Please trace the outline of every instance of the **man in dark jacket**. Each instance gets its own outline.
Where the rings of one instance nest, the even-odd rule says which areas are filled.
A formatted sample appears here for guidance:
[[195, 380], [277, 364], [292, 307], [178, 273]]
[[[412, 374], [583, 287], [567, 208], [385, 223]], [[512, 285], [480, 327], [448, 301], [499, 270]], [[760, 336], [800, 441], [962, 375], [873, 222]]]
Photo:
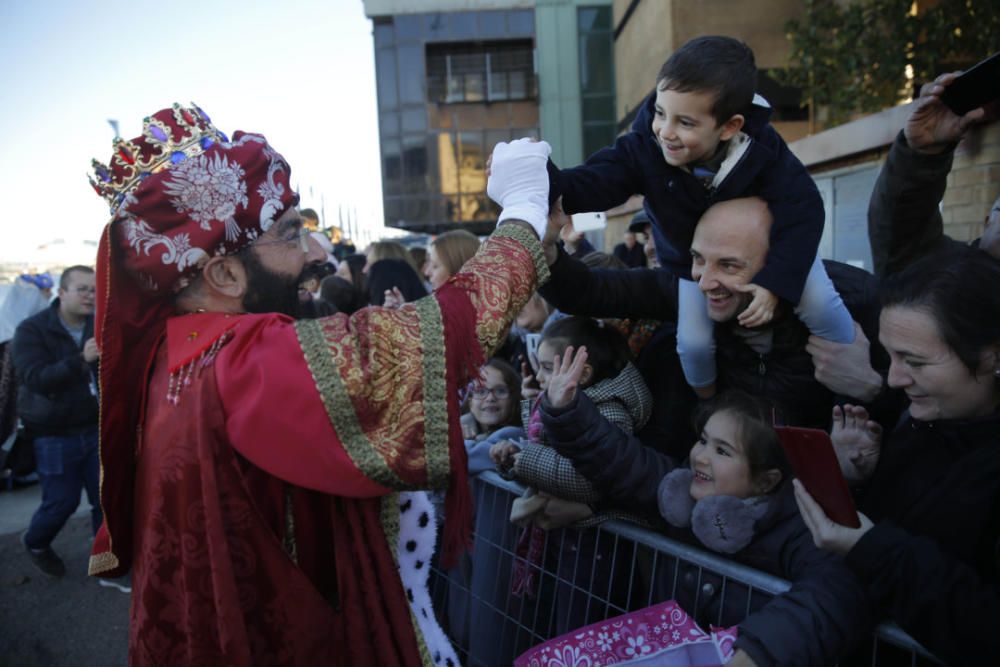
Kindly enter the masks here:
[[95, 273], [89, 266], [72, 266], [62, 273], [57, 298], [49, 308], [25, 320], [18, 326], [12, 342], [11, 355], [19, 383], [17, 406], [20, 418], [33, 439], [43, 494], [41, 505], [34, 514], [22, 541], [34, 565], [48, 576], [59, 577], [65, 573], [64, 563], [51, 548], [51, 542], [79, 504], [82, 487], [86, 491], [91, 505], [92, 527], [95, 534], [103, 519], [99, 503], [98, 412], [96, 374], [99, 353], [94, 339]]
[[[771, 324], [751, 329], [739, 326], [736, 319], [751, 297], [735, 288], [749, 281], [763, 263], [768, 250], [769, 209], [761, 199], [738, 199], [716, 204], [701, 218], [693, 239], [694, 274], [706, 296], [710, 317], [715, 323], [719, 375], [722, 387], [734, 387], [764, 397], [781, 407], [785, 419], [791, 424], [827, 428], [836, 394], [845, 395], [853, 402], [866, 404], [891, 427], [899, 405], [883, 392], [883, 375], [876, 370], [889, 366], [883, 351], [870, 347], [869, 340], [877, 340], [878, 308], [874, 277], [860, 269], [828, 261], [828, 272], [858, 325], [856, 341], [847, 347], [853, 352], [835, 369], [838, 380], [828, 387], [816, 380], [813, 360], [806, 348], [810, 333], [785, 302], [781, 304]], [[627, 317], [677, 321], [676, 277], [664, 270], [590, 270], [562, 254], [551, 268], [552, 280], [540, 290], [544, 297], [563, 312], [602, 317]], [[676, 422], [691, 411], [678, 409], [679, 402], [693, 403], [691, 392], [677, 391], [678, 383], [647, 375], [656, 405], [651, 426], [640, 435], [644, 442], [683, 459], [692, 442], [687, 424]], [[637, 364], [642, 372], [677, 372], [676, 356], [667, 335], [654, 351], [644, 351]], [[662, 410], [669, 405], [672, 423], [665, 423]], [[669, 396], [657, 391], [657, 385], [673, 390]], [[643, 363], [646, 356], [654, 365]]]

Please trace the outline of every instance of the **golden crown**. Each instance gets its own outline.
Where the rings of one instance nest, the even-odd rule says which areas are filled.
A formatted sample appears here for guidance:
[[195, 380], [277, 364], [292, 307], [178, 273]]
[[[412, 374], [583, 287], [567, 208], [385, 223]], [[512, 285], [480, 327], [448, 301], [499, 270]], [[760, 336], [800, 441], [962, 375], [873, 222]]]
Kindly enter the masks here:
[[169, 168], [187, 158], [201, 154], [217, 142], [228, 143], [228, 138], [213, 126], [209, 117], [202, 109], [193, 103], [187, 109], [176, 103], [170, 108], [162, 110], [144, 119], [142, 135], [128, 141], [117, 136], [113, 141], [113, 153], [108, 165], [92, 159], [93, 174], [88, 177], [94, 190], [108, 202], [113, 213], [119, 209], [127, 196], [148, 176]]

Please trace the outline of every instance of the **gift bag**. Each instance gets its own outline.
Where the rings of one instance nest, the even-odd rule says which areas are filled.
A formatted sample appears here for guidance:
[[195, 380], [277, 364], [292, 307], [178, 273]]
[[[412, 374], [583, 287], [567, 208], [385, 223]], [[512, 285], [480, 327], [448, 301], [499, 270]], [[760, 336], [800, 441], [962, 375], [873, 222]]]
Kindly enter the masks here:
[[725, 629], [711, 628], [711, 633], [705, 633], [675, 601], [667, 601], [656, 605], [583, 627], [534, 647], [517, 658], [514, 663], [515, 667], [573, 667], [578, 666], [597, 667], [622, 664], [670, 667], [713, 667], [723, 664], [732, 657], [737, 628]]

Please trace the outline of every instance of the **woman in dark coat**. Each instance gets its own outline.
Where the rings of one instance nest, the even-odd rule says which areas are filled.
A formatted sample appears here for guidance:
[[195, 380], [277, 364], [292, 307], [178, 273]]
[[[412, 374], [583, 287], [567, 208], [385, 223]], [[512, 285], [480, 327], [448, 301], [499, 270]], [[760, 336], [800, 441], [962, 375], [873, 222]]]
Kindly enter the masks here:
[[859, 494], [861, 528], [854, 529], [833, 523], [798, 483], [795, 497], [818, 546], [846, 555], [846, 560], [880, 610], [929, 650], [951, 664], [995, 664], [997, 647], [990, 640], [1000, 620], [1000, 290], [1000, 263], [977, 248], [962, 248], [925, 258], [890, 279], [884, 288], [879, 338], [890, 355], [889, 385], [905, 390], [910, 402], [908, 413], [882, 444], [880, 432], [863, 409], [848, 406], [835, 413], [833, 438], [845, 477], [864, 486]]

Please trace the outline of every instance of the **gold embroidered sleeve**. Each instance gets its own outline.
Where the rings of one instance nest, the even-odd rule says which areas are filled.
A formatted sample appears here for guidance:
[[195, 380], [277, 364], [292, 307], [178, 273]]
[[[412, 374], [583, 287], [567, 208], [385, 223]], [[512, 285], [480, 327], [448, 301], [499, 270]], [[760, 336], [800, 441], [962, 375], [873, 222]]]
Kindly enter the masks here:
[[367, 307], [349, 318], [342, 315], [296, 322], [299, 342], [331, 423], [353, 463], [367, 477], [387, 487], [397, 489], [442, 488], [447, 485], [449, 473], [447, 402], [445, 382], [444, 344], [439, 305], [433, 297], [426, 297], [397, 309]]
[[476, 334], [485, 356], [489, 357], [501, 344], [514, 318], [536, 289], [549, 279], [549, 272], [539, 240], [531, 231], [513, 223], [500, 226], [482, 246], [477, 253], [452, 280], [454, 284], [468, 293], [476, 313]]

